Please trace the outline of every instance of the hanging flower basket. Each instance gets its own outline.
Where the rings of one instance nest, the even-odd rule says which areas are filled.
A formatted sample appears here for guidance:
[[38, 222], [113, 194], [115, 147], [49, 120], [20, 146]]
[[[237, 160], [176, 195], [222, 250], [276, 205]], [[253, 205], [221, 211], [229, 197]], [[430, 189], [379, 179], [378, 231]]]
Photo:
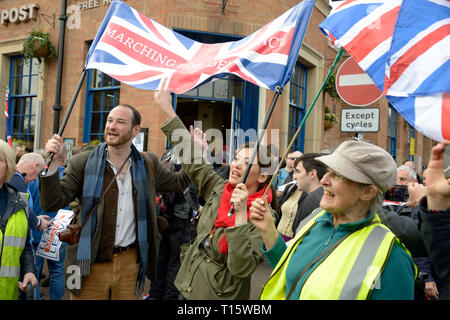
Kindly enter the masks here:
[[325, 130], [327, 130], [333, 127], [334, 125], [335, 124], [330, 121], [332, 120], [324, 120], [324, 126]]
[[37, 58], [41, 63], [41, 59], [50, 59], [56, 56], [56, 53], [53, 44], [51, 43], [49, 33], [38, 29], [37, 30], [33, 30], [25, 40], [23, 44], [22, 52], [24, 56], [24, 60], [28, 60], [33, 58]]
[[325, 130], [327, 130], [331, 128], [336, 124], [339, 122], [335, 114], [330, 112], [326, 112], [324, 118], [324, 126]]
[[49, 48], [48, 44], [40, 44], [42, 43], [41, 40], [36, 39], [34, 40], [33, 41], [33, 57], [40, 58], [44, 58], [48, 57], [49, 53]]

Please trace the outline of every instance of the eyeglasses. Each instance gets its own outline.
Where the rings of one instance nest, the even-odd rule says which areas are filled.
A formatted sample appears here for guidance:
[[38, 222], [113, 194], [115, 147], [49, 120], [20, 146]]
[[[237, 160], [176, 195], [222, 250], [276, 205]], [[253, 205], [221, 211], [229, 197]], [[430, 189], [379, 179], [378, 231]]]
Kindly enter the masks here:
[[299, 157], [290, 157], [287, 159], [294, 160], [295, 160]]

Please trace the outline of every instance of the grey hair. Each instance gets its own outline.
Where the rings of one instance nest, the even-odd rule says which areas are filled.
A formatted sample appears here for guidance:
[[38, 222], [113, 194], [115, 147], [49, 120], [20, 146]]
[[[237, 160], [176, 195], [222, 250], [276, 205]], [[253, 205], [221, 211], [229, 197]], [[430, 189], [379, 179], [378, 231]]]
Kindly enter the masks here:
[[45, 159], [47, 158], [47, 157], [46, 153], [44, 149], [39, 149], [35, 151], [35, 152], [39, 154]]
[[411, 167], [404, 165], [402, 165], [397, 168], [397, 171], [402, 170], [408, 170], [409, 172], [409, 177], [412, 179], [417, 179], [417, 175], [415, 171]]
[[27, 153], [22, 156], [17, 164], [19, 167], [21, 164], [28, 163], [38, 163], [43, 166], [45, 165], [45, 161], [44, 157], [40, 154], [36, 152], [31, 152], [33, 153]]
[[378, 189], [375, 197], [371, 199], [371, 202], [369, 207], [369, 211], [377, 213], [379, 213], [382, 211], [382, 207], [384, 196], [383, 192], [380, 189], [376, 188]]

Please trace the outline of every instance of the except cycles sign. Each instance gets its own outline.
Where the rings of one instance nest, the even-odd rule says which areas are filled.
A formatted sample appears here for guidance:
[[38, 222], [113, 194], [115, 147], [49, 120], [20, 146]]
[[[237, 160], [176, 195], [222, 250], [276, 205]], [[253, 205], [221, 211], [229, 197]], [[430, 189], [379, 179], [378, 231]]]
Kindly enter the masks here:
[[341, 123], [341, 132], [379, 132], [379, 125], [380, 113], [379, 108], [353, 108], [351, 109], [342, 109], [341, 112], [340, 125]]

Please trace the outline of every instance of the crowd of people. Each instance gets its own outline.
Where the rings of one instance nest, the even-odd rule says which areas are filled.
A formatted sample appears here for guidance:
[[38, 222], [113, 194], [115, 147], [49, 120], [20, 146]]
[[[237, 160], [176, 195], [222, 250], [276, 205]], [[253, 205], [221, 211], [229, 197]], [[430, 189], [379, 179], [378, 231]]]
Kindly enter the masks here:
[[[1, 242], [0, 299], [20, 299], [29, 283], [35, 289], [35, 300], [40, 298], [39, 282], [44, 259], [35, 253], [43, 231], [52, 227], [52, 220], [60, 209], [72, 209], [76, 214], [73, 222], [81, 226], [78, 242], [71, 244], [61, 243], [58, 261], [47, 260], [50, 281], [48, 298], [60, 301], [68, 289], [71, 299], [146, 299], [151, 300], [250, 299], [251, 276], [262, 262], [267, 261], [273, 270], [261, 291], [260, 299], [370, 299], [375, 300], [450, 299], [450, 285], [450, 179], [444, 176], [443, 152], [449, 141], [437, 144], [433, 149], [427, 169], [420, 178], [410, 160], [398, 167], [391, 155], [376, 145], [358, 140], [344, 141], [331, 154], [291, 152], [272, 185], [271, 165], [262, 156], [275, 161], [279, 160], [273, 147], [248, 143], [237, 148], [231, 163], [223, 170], [205, 161], [203, 155], [208, 146], [202, 131], [197, 128], [186, 128], [173, 110], [170, 92], [165, 89], [155, 91], [155, 101], [167, 119], [161, 128], [173, 147], [159, 159], [152, 152], [139, 152], [131, 142], [140, 130], [141, 114], [130, 105], [121, 104], [111, 110], [106, 121], [103, 143], [76, 153], [69, 159], [62, 137], [54, 134], [41, 151], [24, 153], [19, 147], [16, 152], [4, 141], [0, 141], [0, 235]], [[80, 271], [75, 285], [67, 286], [67, 279], [73, 277], [73, 267]], [[41, 173], [50, 152], [55, 155], [46, 173]], [[189, 151], [189, 159], [181, 158], [174, 152], [175, 148]], [[254, 163], [249, 163], [255, 148], [259, 148]], [[146, 279], [151, 283], [149, 292], [143, 292]], [[175, 130], [183, 139], [171, 140]]]

